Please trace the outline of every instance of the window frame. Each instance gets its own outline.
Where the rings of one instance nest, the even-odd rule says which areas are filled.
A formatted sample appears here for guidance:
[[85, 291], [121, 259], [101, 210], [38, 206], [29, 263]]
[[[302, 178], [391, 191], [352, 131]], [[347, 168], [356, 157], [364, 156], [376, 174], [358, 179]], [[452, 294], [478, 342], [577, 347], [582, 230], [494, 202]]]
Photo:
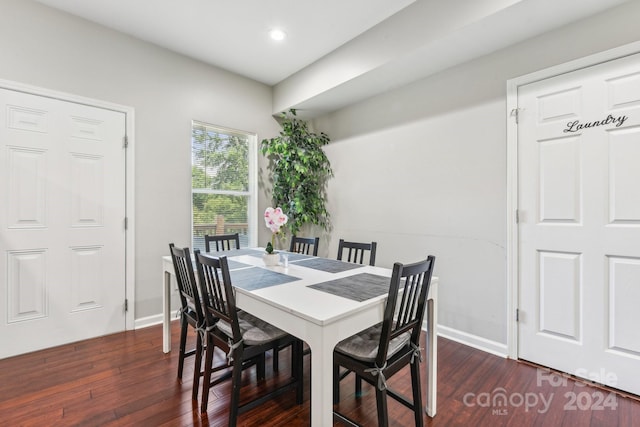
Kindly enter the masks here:
[[[193, 176], [191, 176], [190, 183], [191, 190], [190, 205], [191, 228], [190, 229], [192, 247], [194, 247], [194, 227], [193, 194], [212, 194], [221, 195], [244, 196], [248, 197], [247, 205], [248, 241], [248, 247], [256, 247], [258, 239], [258, 185], [257, 181], [258, 173], [258, 157], [257, 134], [254, 132], [245, 131], [212, 124], [196, 120], [192, 120], [190, 131], [190, 153], [193, 152], [193, 131], [195, 127], [201, 126], [221, 134], [233, 134], [240, 135], [247, 138], [248, 142], [248, 152], [249, 174], [248, 191], [242, 191], [218, 190], [204, 188], [198, 189], [193, 189]], [[190, 170], [192, 170], [193, 164], [193, 155], [191, 154], [191, 165]]]

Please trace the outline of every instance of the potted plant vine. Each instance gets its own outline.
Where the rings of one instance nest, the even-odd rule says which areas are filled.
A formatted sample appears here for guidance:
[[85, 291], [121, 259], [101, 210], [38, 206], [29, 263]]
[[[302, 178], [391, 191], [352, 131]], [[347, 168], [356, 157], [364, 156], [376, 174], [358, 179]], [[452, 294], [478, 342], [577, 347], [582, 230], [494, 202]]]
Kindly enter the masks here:
[[286, 224], [288, 220], [287, 215], [283, 213], [282, 209], [279, 207], [275, 208], [269, 207], [265, 210], [264, 217], [266, 225], [270, 230], [272, 234], [271, 241], [267, 243], [263, 257], [263, 261], [266, 266], [277, 266], [279, 261], [279, 256], [278, 252], [274, 250], [276, 236], [280, 231], [282, 226]]
[[281, 206], [283, 211], [288, 217], [288, 229], [295, 235], [305, 223], [320, 226], [325, 231], [329, 226], [329, 213], [326, 207], [326, 186], [333, 173], [330, 163], [322, 147], [330, 142], [329, 136], [324, 133], [317, 134], [309, 130], [306, 122], [297, 118], [296, 109], [290, 109], [288, 113], [282, 113], [280, 117], [282, 129], [277, 137], [261, 140], [261, 153], [268, 157], [272, 186], [272, 196], [275, 206]]

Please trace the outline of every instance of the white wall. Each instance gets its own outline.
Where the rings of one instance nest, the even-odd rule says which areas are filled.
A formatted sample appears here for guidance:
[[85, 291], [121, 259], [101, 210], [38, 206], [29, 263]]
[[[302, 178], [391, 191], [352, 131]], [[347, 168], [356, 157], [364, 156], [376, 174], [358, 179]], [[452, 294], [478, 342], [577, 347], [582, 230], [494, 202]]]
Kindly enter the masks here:
[[[321, 242], [322, 254], [335, 256], [338, 238], [379, 241], [378, 264], [389, 267], [394, 261], [411, 261], [431, 253], [437, 256], [436, 273], [441, 279], [439, 322], [445, 331], [468, 335], [498, 349], [506, 347], [506, 130], [505, 84], [511, 78], [640, 39], [640, 2], [630, 2], [607, 13], [520, 44], [315, 120], [314, 128], [328, 133], [333, 141], [327, 150], [336, 174], [329, 187], [329, 201], [334, 227], [331, 240]], [[271, 88], [50, 9], [29, 0], [0, 0], [0, 78], [130, 106], [135, 109], [136, 227], [136, 319], [161, 313], [160, 257], [168, 252], [167, 243], [190, 244], [190, 168], [189, 141], [191, 119], [258, 133], [259, 140], [277, 134], [279, 128], [272, 118]], [[268, 205], [261, 190], [260, 206]]]
[[339, 237], [363, 241], [378, 240], [378, 264], [390, 267], [394, 261], [410, 262], [430, 254], [436, 255], [436, 275], [441, 278], [439, 320], [443, 333], [498, 352], [506, 353], [507, 338], [506, 215], [506, 83], [508, 79], [639, 40], [640, 2], [631, 2], [605, 13], [456, 67], [403, 88], [381, 95], [314, 120], [314, 128], [328, 133], [333, 142], [327, 149], [336, 177], [330, 184], [330, 206], [334, 230], [328, 253], [334, 257]]
[[[198, 62], [27, 0], [0, 0], [0, 78], [133, 107], [135, 111], [135, 149], [136, 295], [135, 315], [137, 319], [161, 313], [161, 256], [168, 254], [168, 242], [174, 242], [180, 246], [190, 245], [190, 145], [191, 123], [193, 119], [223, 126], [257, 133], [259, 139], [277, 134], [279, 127], [271, 116], [272, 104], [271, 89], [264, 85]], [[262, 199], [259, 206], [266, 206]]]

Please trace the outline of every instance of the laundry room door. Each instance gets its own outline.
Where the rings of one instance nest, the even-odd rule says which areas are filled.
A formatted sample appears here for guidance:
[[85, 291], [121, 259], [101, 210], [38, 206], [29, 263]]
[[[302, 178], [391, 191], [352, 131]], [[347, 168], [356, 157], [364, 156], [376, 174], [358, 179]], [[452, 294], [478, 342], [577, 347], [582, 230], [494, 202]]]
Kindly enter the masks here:
[[518, 354], [519, 358], [640, 395], [640, 255], [640, 55], [634, 55], [518, 87], [518, 191], [519, 291]]
[[0, 250], [0, 358], [125, 330], [125, 151], [123, 143], [126, 130], [124, 113], [14, 90], [0, 89]]

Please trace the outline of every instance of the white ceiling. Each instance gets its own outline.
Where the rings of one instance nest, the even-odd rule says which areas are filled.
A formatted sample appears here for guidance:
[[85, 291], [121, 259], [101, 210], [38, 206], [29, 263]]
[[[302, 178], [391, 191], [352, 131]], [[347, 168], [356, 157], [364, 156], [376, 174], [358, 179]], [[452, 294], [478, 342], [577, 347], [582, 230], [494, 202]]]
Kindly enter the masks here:
[[[274, 113], [296, 107], [310, 115], [332, 111], [371, 96], [403, 85], [488, 53], [633, 0], [179, 0], [35, 0], [41, 3], [70, 13], [105, 26], [274, 87]], [[276, 26], [289, 34], [286, 40], [278, 43], [268, 38], [268, 31]]]
[[[416, 0], [178, 0], [36, 0], [41, 3], [70, 13], [185, 55], [270, 85], [275, 84], [389, 17]], [[269, 30], [276, 27], [283, 29], [288, 36], [284, 42], [275, 42], [268, 37]]]

